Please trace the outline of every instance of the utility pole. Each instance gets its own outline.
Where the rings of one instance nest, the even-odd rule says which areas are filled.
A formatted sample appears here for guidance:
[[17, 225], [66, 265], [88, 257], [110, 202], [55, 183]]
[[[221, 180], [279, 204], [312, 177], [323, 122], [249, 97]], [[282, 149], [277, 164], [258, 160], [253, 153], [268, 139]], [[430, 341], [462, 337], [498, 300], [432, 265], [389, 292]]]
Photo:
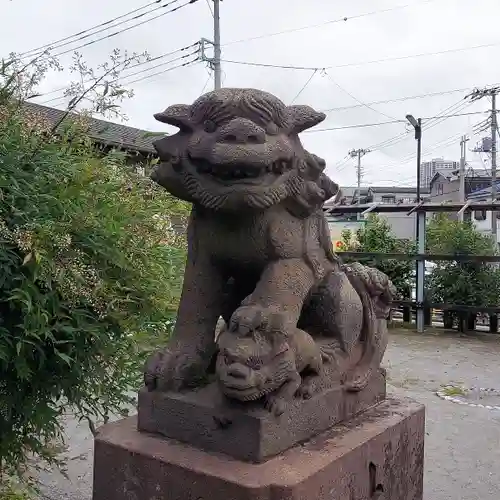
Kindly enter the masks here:
[[[361, 158], [366, 154], [370, 152], [370, 150], [368, 149], [356, 149], [358, 150], [352, 149], [348, 154], [353, 158], [357, 158], [357, 165], [356, 169], [357, 175], [357, 186], [358, 190], [360, 189], [361, 185], [361, 181], [363, 176], [363, 170], [361, 162]], [[359, 195], [359, 191], [358, 192], [358, 197]]]
[[[417, 311], [416, 312], [417, 332], [423, 333], [425, 328], [424, 307], [425, 266], [425, 260], [417, 260], [416, 265], [416, 278], [415, 282]], [[422, 133], [422, 118], [415, 119], [413, 115], [407, 113], [406, 118], [415, 130], [415, 139], [417, 142], [417, 156], [416, 165], [417, 173], [416, 200], [418, 205], [421, 201], [421, 178], [422, 174], [421, 169]], [[417, 247], [417, 251], [420, 255], [425, 253], [425, 235], [426, 213], [422, 211], [417, 211], [415, 229]]]
[[[466, 144], [469, 139], [466, 135], [463, 135], [460, 142], [461, 150], [459, 178], [460, 183], [459, 188], [460, 202], [465, 204], [465, 184], [466, 152]], [[459, 216], [460, 221], [463, 221], [464, 217], [464, 213], [460, 211]]]
[[[492, 186], [491, 188], [492, 202], [496, 202], [497, 195], [496, 188], [496, 180], [497, 160], [496, 156], [497, 152], [497, 121], [496, 100], [497, 90], [491, 94], [492, 109], [491, 107], [491, 155], [492, 153], [491, 166]], [[492, 210], [492, 233], [495, 244], [497, 241], [497, 213]]]
[[214, 0], [214, 8], [213, 12], [214, 16], [214, 57], [213, 61], [214, 77], [214, 86], [215, 90], [220, 89], [221, 87], [221, 48], [220, 25], [220, 0]]
[[[405, 117], [413, 127], [415, 131], [415, 139], [417, 142], [417, 161], [416, 165], [417, 169], [417, 176], [416, 180], [417, 184], [416, 189], [416, 193], [417, 203], [421, 202], [420, 201], [421, 181], [422, 172], [421, 174], [421, 156], [422, 134], [422, 118], [415, 119], [413, 115], [409, 114]], [[418, 237], [418, 223], [417, 225], [417, 239]]]
[[[490, 118], [491, 132], [491, 196], [492, 202], [496, 202], [497, 194], [496, 184], [497, 180], [497, 156], [497, 136], [496, 136], [498, 127], [497, 122], [496, 95], [500, 92], [500, 86], [495, 87], [490, 87], [482, 89], [476, 89], [466, 97], [472, 101], [476, 101], [486, 97], [491, 97], [491, 114]], [[492, 210], [491, 217], [491, 230], [494, 241], [497, 242], [497, 213]]]
[[[214, 89], [216, 90], [220, 89], [222, 85], [221, 80], [221, 46], [220, 23], [220, 2], [223, 0], [213, 0], [214, 3], [214, 7], [212, 12], [214, 21], [213, 28], [213, 41], [203, 38], [200, 39], [200, 52], [201, 60], [207, 62], [210, 69], [214, 71]], [[214, 51], [213, 57], [208, 57], [206, 53], [207, 49], [207, 46], [212, 46]]]

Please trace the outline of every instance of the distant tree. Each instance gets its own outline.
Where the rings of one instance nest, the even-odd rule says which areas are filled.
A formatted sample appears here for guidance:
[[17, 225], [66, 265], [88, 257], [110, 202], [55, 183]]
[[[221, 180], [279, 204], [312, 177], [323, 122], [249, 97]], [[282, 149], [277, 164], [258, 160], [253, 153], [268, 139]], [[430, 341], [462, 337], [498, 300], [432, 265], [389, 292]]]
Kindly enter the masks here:
[[[433, 302], [449, 304], [461, 304], [471, 306], [497, 306], [500, 295], [500, 270], [496, 265], [480, 262], [450, 262], [437, 262], [428, 279], [427, 284]], [[492, 238], [479, 232], [471, 221], [463, 221], [452, 220], [444, 214], [438, 214], [432, 219], [427, 228], [427, 252], [436, 254], [485, 255], [495, 255], [497, 252]], [[458, 320], [460, 330], [464, 332], [477, 316], [466, 312], [451, 311], [445, 313], [445, 326], [451, 329], [454, 320]]]
[[[355, 237], [349, 229], [342, 232], [342, 241], [344, 245], [344, 251], [372, 252], [377, 253], [399, 253], [410, 254], [414, 252], [414, 243], [406, 239], [399, 239], [395, 237], [388, 222], [376, 214], [370, 214], [364, 227], [356, 231]], [[414, 261], [406, 260], [368, 258], [363, 260], [364, 264], [378, 268], [389, 276], [402, 298], [410, 298], [410, 293], [411, 281], [414, 270]], [[345, 261], [352, 261], [352, 258], [344, 258]]]

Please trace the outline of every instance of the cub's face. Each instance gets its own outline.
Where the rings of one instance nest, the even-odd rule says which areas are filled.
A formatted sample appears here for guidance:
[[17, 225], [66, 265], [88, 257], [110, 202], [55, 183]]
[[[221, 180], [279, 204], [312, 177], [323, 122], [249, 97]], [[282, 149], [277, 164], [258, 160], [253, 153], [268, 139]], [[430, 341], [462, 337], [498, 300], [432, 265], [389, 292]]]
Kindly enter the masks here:
[[219, 336], [218, 341], [217, 373], [222, 391], [228, 397], [242, 401], [253, 401], [259, 399], [265, 395], [278, 389], [285, 381], [287, 376], [294, 367], [294, 359], [288, 343], [283, 338], [264, 335], [256, 331], [243, 335], [225, 329]]

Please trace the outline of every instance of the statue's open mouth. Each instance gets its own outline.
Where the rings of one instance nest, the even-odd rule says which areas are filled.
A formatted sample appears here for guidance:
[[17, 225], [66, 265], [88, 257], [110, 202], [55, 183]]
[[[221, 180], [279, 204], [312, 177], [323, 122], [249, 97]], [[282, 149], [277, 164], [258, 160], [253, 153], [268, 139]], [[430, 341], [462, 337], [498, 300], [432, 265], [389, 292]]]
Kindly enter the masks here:
[[267, 165], [253, 165], [249, 163], [238, 163], [234, 162], [228, 163], [219, 163], [215, 164], [200, 158], [195, 158], [189, 155], [189, 160], [196, 169], [199, 174], [209, 175], [216, 180], [226, 182], [236, 181], [239, 183], [252, 183], [256, 181], [261, 181], [263, 177], [268, 176], [272, 178], [277, 178], [292, 169], [292, 161], [279, 160]]
[[256, 401], [263, 397], [267, 392], [261, 388], [257, 387], [253, 385], [249, 386], [245, 389], [241, 388], [236, 388], [231, 385], [225, 383], [223, 392], [227, 395], [235, 398], [242, 401]]
[[240, 391], [244, 392], [246, 391], [255, 389], [255, 385], [250, 383], [246, 381], [228, 380], [225, 380], [224, 382], [224, 386], [228, 389], [232, 390], [233, 391]]

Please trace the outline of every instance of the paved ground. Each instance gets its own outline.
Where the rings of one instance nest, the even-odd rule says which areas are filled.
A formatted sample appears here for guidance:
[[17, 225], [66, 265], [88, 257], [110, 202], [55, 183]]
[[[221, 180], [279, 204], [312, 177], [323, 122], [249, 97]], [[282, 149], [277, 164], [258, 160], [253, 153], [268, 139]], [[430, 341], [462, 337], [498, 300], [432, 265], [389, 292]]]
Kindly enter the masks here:
[[[500, 413], [480, 408], [462, 406], [439, 399], [433, 392], [442, 384], [459, 384], [487, 387], [500, 388], [500, 336], [467, 337], [426, 335], [420, 336], [403, 331], [393, 334], [384, 363], [387, 368], [391, 392], [411, 397], [427, 405], [425, 500], [498, 500], [500, 488]], [[92, 437], [86, 426], [68, 419], [68, 481], [56, 472], [44, 473], [41, 477], [45, 498], [52, 500], [91, 500], [92, 454]]]

